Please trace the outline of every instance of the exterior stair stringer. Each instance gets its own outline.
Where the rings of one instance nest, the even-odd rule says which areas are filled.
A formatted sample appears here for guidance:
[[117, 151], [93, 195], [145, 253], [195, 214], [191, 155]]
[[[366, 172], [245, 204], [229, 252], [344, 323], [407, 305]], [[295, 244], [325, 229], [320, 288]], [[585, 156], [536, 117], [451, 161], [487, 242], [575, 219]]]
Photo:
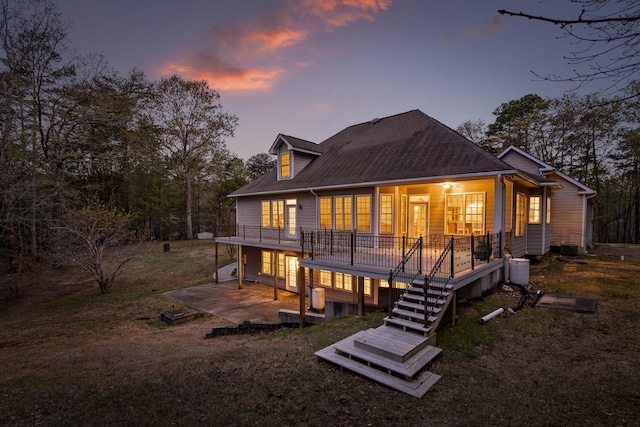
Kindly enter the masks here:
[[[433, 360], [443, 351], [435, 346], [435, 332], [453, 298], [453, 287], [447, 283], [432, 282], [425, 295], [422, 285], [416, 283], [409, 286], [398, 301], [392, 313], [384, 319], [384, 324], [377, 328], [359, 332], [315, 353], [318, 358], [354, 372], [392, 388], [417, 397], [423, 397], [440, 379], [439, 375], [425, 370]], [[423, 322], [427, 315], [427, 325]]]

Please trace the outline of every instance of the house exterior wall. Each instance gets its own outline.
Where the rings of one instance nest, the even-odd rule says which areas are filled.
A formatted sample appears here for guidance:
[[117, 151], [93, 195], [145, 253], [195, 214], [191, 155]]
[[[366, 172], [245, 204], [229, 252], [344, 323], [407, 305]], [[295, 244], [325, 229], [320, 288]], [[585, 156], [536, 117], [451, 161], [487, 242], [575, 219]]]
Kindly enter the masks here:
[[587, 226], [592, 227], [587, 223], [589, 216], [584, 211], [586, 207], [585, 195], [578, 194], [578, 188], [571, 183], [557, 176], [550, 177], [560, 182], [563, 188], [558, 190], [553, 191], [551, 203], [551, 234], [550, 243], [552, 246], [573, 245], [577, 246], [581, 252], [586, 250], [586, 244], [584, 235]]
[[514, 151], [511, 151], [504, 155], [501, 159], [510, 165], [519, 170], [534, 174], [540, 174], [540, 165], [536, 163]]
[[[525, 217], [525, 230], [523, 235], [517, 236], [516, 233], [516, 215], [517, 193], [522, 193], [528, 199], [529, 192], [527, 188], [516, 183], [512, 183], [511, 188], [511, 202], [510, 206], [511, 214], [511, 225], [510, 223], [512, 239], [510, 247], [511, 252], [514, 257], [521, 257], [527, 254], [527, 229], [528, 225]], [[525, 209], [525, 216], [529, 210]]]

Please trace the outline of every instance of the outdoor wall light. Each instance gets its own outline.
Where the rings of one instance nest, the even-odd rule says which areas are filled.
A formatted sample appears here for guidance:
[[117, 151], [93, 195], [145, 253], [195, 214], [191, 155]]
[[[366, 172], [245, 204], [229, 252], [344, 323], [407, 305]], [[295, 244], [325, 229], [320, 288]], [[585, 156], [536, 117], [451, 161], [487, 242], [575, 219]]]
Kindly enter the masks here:
[[449, 182], [445, 182], [443, 185], [445, 189], [449, 189], [451, 187], [451, 183]]

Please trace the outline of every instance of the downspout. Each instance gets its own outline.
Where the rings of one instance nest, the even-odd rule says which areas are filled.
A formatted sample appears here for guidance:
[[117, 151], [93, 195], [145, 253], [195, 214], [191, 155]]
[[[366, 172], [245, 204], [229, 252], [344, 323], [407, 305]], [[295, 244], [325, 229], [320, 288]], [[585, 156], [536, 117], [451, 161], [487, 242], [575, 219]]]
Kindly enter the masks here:
[[317, 193], [312, 189], [309, 189], [310, 193], [315, 196], [316, 200], [315, 212], [316, 216], [316, 223], [315, 221], [316, 226], [316, 230], [319, 230], [319, 217], [318, 219], [319, 211], [319, 197]]
[[543, 193], [541, 202], [540, 207], [541, 210], [540, 215], [540, 219], [542, 227], [541, 251], [541, 255], [544, 255], [546, 252], [545, 247], [546, 249], [547, 236], [546, 232], [547, 226], [546, 220], [547, 198], [547, 187], [543, 187]]

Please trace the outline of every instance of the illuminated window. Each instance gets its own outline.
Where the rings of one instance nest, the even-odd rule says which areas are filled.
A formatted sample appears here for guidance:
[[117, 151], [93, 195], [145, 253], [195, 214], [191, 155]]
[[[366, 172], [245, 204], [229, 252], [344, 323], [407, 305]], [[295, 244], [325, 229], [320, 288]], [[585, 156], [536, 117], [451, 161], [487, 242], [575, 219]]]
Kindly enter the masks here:
[[356, 230], [362, 232], [370, 232], [371, 228], [371, 196], [367, 195], [361, 196], [356, 196]]
[[371, 279], [367, 277], [365, 277], [364, 280], [364, 294], [368, 296], [371, 296]]
[[400, 225], [402, 235], [407, 233], [407, 195], [401, 195], [400, 210]]
[[551, 201], [550, 197], [547, 197], [546, 202], [546, 224], [550, 224], [551, 212], [550, 205]]
[[272, 202], [272, 228], [284, 228], [284, 200], [276, 200]]
[[485, 207], [484, 205], [485, 193], [464, 193], [460, 194], [446, 194], [446, 207], [447, 211], [446, 220], [446, 230], [447, 234], [484, 234], [485, 214]]
[[262, 201], [262, 207], [261, 214], [262, 222], [261, 220], [262, 227], [270, 227], [271, 221], [271, 202], [269, 201]]
[[524, 194], [518, 192], [516, 196], [516, 213], [515, 218], [516, 222], [515, 227], [515, 235], [518, 236], [524, 235], [525, 225], [526, 202], [526, 198]]
[[331, 229], [331, 197], [321, 197], [319, 200], [319, 211], [320, 229]]
[[283, 253], [278, 253], [278, 272], [277, 270], [278, 277], [285, 277], [285, 254]]
[[262, 251], [262, 274], [268, 275], [272, 275], [272, 252], [268, 251]]
[[352, 277], [350, 274], [340, 273], [337, 272], [334, 274], [335, 278], [335, 288], [347, 291], [352, 291]]
[[332, 275], [330, 271], [322, 270], [320, 270], [320, 285], [326, 287], [332, 287]]
[[381, 194], [380, 199], [380, 233], [393, 233], [393, 195], [389, 194]]
[[529, 201], [529, 224], [540, 224], [541, 220], [540, 216], [541, 210], [541, 196], [530, 196]]
[[334, 197], [334, 204], [335, 228], [337, 230], [345, 230], [349, 231], [352, 230], [352, 221], [353, 216], [352, 203], [352, 196], [342, 196], [340, 197]]
[[291, 173], [290, 162], [290, 153], [286, 152], [287, 153], [281, 153], [279, 157], [280, 161], [280, 177], [282, 178], [286, 178], [290, 177]]

